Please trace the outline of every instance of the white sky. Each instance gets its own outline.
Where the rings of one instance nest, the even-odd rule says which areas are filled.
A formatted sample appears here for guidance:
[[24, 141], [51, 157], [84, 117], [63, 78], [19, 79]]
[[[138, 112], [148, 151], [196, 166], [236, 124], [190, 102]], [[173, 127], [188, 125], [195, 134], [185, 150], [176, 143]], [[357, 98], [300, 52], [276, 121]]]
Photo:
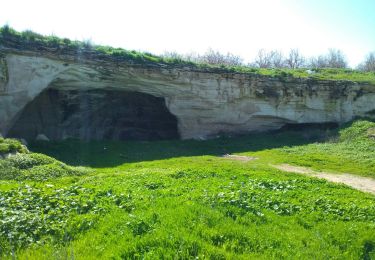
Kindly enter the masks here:
[[341, 28], [313, 11], [309, 12], [308, 7], [297, 0], [264, 0], [260, 1], [244, 0], [217, 1], [209, 0], [139, 0], [127, 1], [115, 0], [97, 1], [67, 0], [63, 1], [23, 0], [1, 0], [0, 19], [0, 25], [7, 24], [18, 30], [30, 29], [43, 34], [52, 34], [78, 40], [91, 39], [94, 43], [151, 52], [159, 55], [165, 51], [176, 51], [180, 53], [187, 53], [192, 52], [203, 53], [209, 48], [225, 52], [231, 52], [244, 57], [246, 61], [250, 61], [255, 55], [258, 49], [278, 49], [286, 53], [291, 48], [298, 48], [307, 56], [323, 54], [330, 48], [337, 48], [343, 50], [352, 66], [360, 62], [367, 53], [375, 49], [375, 40], [357, 35], [355, 28], [348, 36], [348, 27], [342, 26]]

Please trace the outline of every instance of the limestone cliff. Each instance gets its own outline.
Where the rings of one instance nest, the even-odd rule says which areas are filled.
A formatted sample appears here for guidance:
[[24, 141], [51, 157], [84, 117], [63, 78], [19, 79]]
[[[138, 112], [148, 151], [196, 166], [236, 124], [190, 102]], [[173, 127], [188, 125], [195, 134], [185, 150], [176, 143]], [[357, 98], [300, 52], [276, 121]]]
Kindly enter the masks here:
[[[273, 77], [254, 74], [202, 69], [188, 66], [170, 66], [163, 64], [138, 64], [95, 56], [87, 53], [81, 55], [48, 51], [28, 51], [0, 45], [0, 130], [3, 135], [7, 135], [9, 131], [17, 132], [20, 128], [26, 128], [27, 124], [17, 128], [17, 121], [25, 117], [25, 108], [29, 111], [28, 104], [48, 90], [54, 90], [62, 92], [118, 91], [141, 93], [161, 99], [166, 112], [175, 117], [179, 135], [183, 139], [212, 137], [222, 133], [239, 133], [277, 129], [289, 123], [303, 123], [346, 122], [357, 116], [370, 116], [375, 109], [375, 87], [369, 84], [346, 81], [334, 81], [287, 77]], [[159, 104], [156, 110], [163, 111], [158, 102], [153, 103], [147, 97], [137, 107]], [[40, 124], [39, 128], [34, 125], [32, 135], [40, 134], [46, 131]], [[72, 128], [85, 128], [74, 122], [74, 115], [65, 126], [70, 124]], [[98, 138], [105, 138], [104, 132], [110, 131], [107, 124], [100, 135], [93, 134]], [[114, 111], [122, 104], [117, 98], [110, 110]], [[57, 129], [65, 124], [62, 116], [53, 129]], [[156, 124], [143, 127], [142, 130], [160, 127]], [[157, 114], [153, 114], [149, 108], [150, 114], [145, 117], [151, 120]], [[64, 137], [82, 137], [78, 134], [69, 134]], [[122, 128], [121, 124], [113, 122], [114, 128]], [[56, 134], [56, 139], [63, 138], [64, 134]], [[164, 125], [171, 125], [173, 121], [168, 119]], [[100, 102], [110, 102], [111, 99], [104, 99]], [[109, 109], [109, 105], [103, 105], [103, 109]], [[103, 113], [105, 118], [111, 117], [107, 113]], [[65, 129], [67, 133], [73, 133], [73, 130]], [[124, 115], [119, 115], [120, 119], [124, 120]], [[123, 102], [129, 103], [126, 97]], [[75, 120], [83, 120], [81, 116]], [[60, 102], [55, 100], [51, 104]], [[92, 135], [85, 135], [89, 139]], [[162, 118], [173, 118], [167, 116]]]

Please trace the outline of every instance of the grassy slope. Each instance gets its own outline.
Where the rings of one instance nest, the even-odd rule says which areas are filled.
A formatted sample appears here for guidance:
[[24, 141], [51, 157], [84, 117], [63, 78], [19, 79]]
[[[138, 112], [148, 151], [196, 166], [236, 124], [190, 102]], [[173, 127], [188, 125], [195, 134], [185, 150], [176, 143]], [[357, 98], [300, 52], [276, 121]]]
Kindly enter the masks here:
[[317, 170], [326, 170], [334, 172], [349, 173], [372, 177], [375, 178], [375, 138], [371, 136], [375, 128], [375, 123], [366, 121], [357, 121], [350, 127], [341, 130], [338, 137], [333, 137], [331, 141], [322, 143], [314, 143], [302, 146], [286, 147], [280, 149], [266, 150], [254, 153], [247, 153], [264, 159], [262, 160], [272, 163], [287, 163], [310, 167]]
[[[205, 141], [125, 142], [121, 143], [97, 142], [86, 144], [75, 142], [35, 144], [31, 149], [46, 151], [64, 161], [93, 166], [93, 172], [87, 172], [82, 175], [68, 174], [59, 177], [36, 179], [29, 176], [19, 181], [6, 180], [0, 181], [0, 211], [3, 223], [0, 227], [0, 247], [9, 254], [13, 250], [20, 258], [39, 259], [55, 257], [80, 258], [173, 258], [206, 258], [217, 259], [280, 258], [313, 259], [319, 258], [370, 259], [375, 256], [375, 197], [341, 185], [332, 184], [325, 181], [282, 172], [269, 167], [267, 163], [282, 161], [299, 163], [305, 156], [330, 155], [324, 166], [333, 169], [339, 167], [339, 161], [346, 170], [345, 159], [357, 162], [354, 173], [371, 175], [374, 166], [369, 158], [374, 154], [375, 141], [367, 137], [375, 123], [360, 121], [342, 131], [337, 143], [321, 144], [309, 144], [321, 136], [320, 132], [312, 131], [308, 134], [294, 132]], [[225, 153], [241, 153], [257, 155], [260, 159], [246, 163], [223, 159], [216, 156]], [[353, 151], [340, 156], [349, 146]], [[329, 151], [319, 147], [332, 146]], [[37, 242], [44, 245], [31, 247]]]
[[73, 41], [66, 38], [61, 38], [54, 36], [44, 36], [31, 31], [18, 32], [6, 26], [0, 27], [0, 42], [7, 47], [40, 52], [48, 52], [55, 55], [62, 54], [68, 54], [83, 57], [85, 56], [102, 60], [110, 60], [117, 64], [120, 62], [129, 62], [135, 64], [158, 66], [161, 65], [166, 66], [170, 65], [176, 67], [180, 66], [189, 67], [193, 69], [223, 73], [243, 73], [257, 75], [265, 75], [284, 79], [292, 77], [297, 78], [309, 78], [317, 80], [328, 80], [351, 81], [371, 84], [375, 86], [375, 72], [362, 72], [350, 69], [317, 69], [314, 74], [308, 74], [305, 69], [266, 69], [252, 68], [245, 66], [222, 66], [191, 62], [180, 59], [174, 59], [157, 56], [150, 53], [143, 53], [136, 51], [130, 51], [119, 48], [115, 48], [108, 46], [103, 46], [93, 45], [87, 42]]

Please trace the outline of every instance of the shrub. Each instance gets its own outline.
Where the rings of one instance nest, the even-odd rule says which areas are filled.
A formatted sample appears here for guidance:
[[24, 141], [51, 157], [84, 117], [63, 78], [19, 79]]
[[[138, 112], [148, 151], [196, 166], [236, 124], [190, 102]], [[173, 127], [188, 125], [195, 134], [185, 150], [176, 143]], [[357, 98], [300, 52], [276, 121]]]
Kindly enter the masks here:
[[15, 167], [19, 169], [29, 169], [34, 167], [35, 166], [44, 165], [54, 163], [56, 162], [56, 160], [52, 158], [42, 154], [31, 153], [33, 154], [17, 154], [8, 158], [8, 161]]
[[31, 153], [26, 154], [17, 154], [6, 159], [0, 161], [0, 180], [35, 180], [42, 181], [47, 180], [53, 178], [76, 175], [82, 175], [88, 172], [88, 170], [84, 168], [71, 167], [55, 159], [45, 155], [41, 154]]
[[16, 139], [8, 139], [0, 138], [0, 155], [6, 154], [9, 153], [13, 153], [17, 152], [21, 153], [25, 153], [27, 152], [27, 148], [24, 146], [23, 146], [21, 142]]

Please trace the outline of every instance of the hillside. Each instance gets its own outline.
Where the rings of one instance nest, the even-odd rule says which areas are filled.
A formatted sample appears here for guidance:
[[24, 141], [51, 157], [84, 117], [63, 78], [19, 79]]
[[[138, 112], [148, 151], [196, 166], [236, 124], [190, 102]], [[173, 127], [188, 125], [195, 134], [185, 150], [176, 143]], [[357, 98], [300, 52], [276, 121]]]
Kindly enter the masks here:
[[[307, 166], [317, 169], [363, 175], [373, 177], [374, 168], [375, 141], [373, 137], [374, 122], [361, 120], [349, 124], [340, 129], [323, 130], [312, 128], [304, 131], [290, 130], [232, 138], [224, 138], [206, 141], [111, 142], [107, 141], [84, 142], [76, 140], [69, 140], [61, 142], [35, 142], [29, 145], [30, 152], [18, 149], [18, 154], [0, 160], [0, 246], [2, 258], [37, 259], [61, 258], [90, 259], [117, 258], [131, 259], [192, 258], [216, 259], [283, 258], [305, 259], [318, 258], [372, 259], [375, 255], [375, 235], [374, 231], [375, 211], [375, 195], [361, 192], [344, 185], [334, 184], [324, 180], [277, 170], [272, 165], [279, 163]], [[250, 156], [248, 161], [234, 160], [223, 154], [234, 154]], [[18, 143], [14, 140], [2, 139], [1, 143]], [[56, 157], [59, 161], [49, 156], [33, 152], [41, 152]], [[66, 163], [86, 168], [69, 166]]]

